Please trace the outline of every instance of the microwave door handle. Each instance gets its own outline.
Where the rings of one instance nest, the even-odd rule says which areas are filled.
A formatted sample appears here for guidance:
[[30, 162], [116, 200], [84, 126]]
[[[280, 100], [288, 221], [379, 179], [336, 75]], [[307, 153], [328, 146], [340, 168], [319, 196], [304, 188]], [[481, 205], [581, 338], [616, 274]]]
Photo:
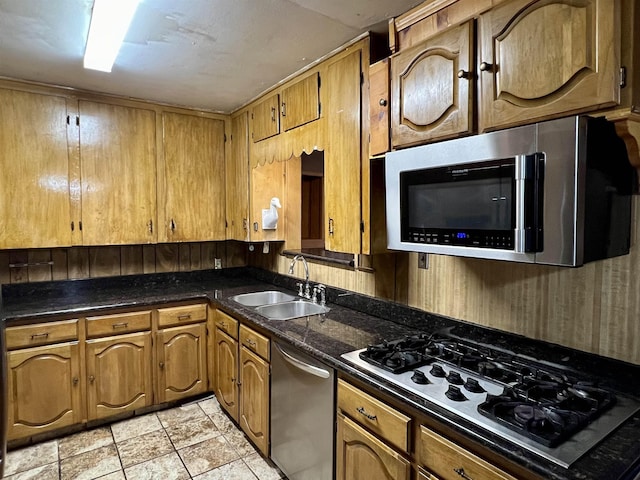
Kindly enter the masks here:
[[540, 252], [544, 250], [543, 220], [544, 202], [544, 177], [545, 155], [539, 152], [529, 155], [522, 156], [522, 181], [521, 185], [522, 191], [520, 197], [522, 204], [521, 214], [522, 218], [521, 229], [522, 227], [522, 247], [524, 252]]

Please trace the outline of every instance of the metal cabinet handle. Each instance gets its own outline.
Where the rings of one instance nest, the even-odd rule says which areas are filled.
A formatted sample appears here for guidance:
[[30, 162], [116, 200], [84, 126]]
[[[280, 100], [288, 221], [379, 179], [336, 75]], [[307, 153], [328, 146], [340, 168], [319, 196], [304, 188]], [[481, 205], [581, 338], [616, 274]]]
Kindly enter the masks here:
[[114, 323], [112, 326], [112, 327], [114, 330], [123, 328], [127, 328], [128, 324], [129, 323], [123, 322], [119, 323]]
[[472, 478], [467, 475], [466, 474], [463, 468], [459, 468], [455, 469], [454, 467], [453, 471], [464, 479], [467, 480], [473, 480]]
[[150, 219], [147, 225], [148, 227], [149, 233], [153, 233], [153, 221]]
[[172, 219], [171, 218], [170, 225], [170, 229], [173, 233], [174, 232], [176, 228], [176, 224], [174, 220]]
[[183, 314], [185, 315], [180, 315], [178, 316], [178, 320], [187, 320], [191, 319], [191, 314]]
[[220, 322], [219, 324], [223, 329], [227, 330], [228, 327], [227, 326], [226, 322], [222, 321], [224, 322]]
[[330, 372], [321, 368], [306, 363], [294, 357], [286, 352], [275, 342], [274, 345], [276, 349], [288, 363], [308, 373], [321, 378], [326, 379], [330, 378]]
[[381, 98], [379, 101], [379, 105], [383, 107], [385, 107], [389, 104], [388, 103], [387, 99]]
[[333, 218], [329, 218], [328, 229], [329, 235], [333, 235], [334, 233], [334, 222]]
[[457, 72], [457, 77], [460, 79], [468, 79], [470, 75], [469, 76], [469, 72], [462, 69]]
[[281, 113], [284, 118], [286, 115], [286, 103], [284, 102], [282, 102]]
[[248, 220], [245, 218], [243, 218], [243, 228], [245, 231], [248, 230]]
[[246, 340], [247, 344], [251, 346], [252, 347], [256, 347], [257, 345], [257, 343], [251, 339], [249, 338], [247, 339]]
[[74, 386], [77, 386], [79, 382], [79, 378], [78, 377], [74, 377], [72, 381]]
[[479, 67], [481, 71], [486, 72], [484, 71], [489, 72], [493, 69], [493, 65], [490, 63], [486, 62], [482, 62]]
[[275, 122], [275, 117], [276, 109], [275, 107], [271, 107], [271, 121], [274, 122]]
[[47, 339], [49, 335], [48, 331], [43, 333], [33, 334], [31, 336], [31, 340], [43, 339]]
[[373, 421], [377, 420], [377, 416], [375, 415], [370, 414], [366, 411], [364, 407], [357, 407], [356, 410], [359, 413], [364, 416], [368, 419], [372, 421]]
[[254, 222], [253, 227], [254, 227], [254, 231], [257, 232], [258, 232], [259, 226], [258, 222]]

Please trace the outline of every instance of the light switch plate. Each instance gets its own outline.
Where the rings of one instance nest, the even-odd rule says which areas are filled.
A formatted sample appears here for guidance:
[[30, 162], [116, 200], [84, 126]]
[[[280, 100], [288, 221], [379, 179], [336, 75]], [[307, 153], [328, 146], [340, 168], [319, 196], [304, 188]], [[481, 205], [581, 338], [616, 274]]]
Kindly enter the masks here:
[[214, 261], [214, 269], [221, 269], [222, 267], [222, 263], [220, 258], [215, 258]]

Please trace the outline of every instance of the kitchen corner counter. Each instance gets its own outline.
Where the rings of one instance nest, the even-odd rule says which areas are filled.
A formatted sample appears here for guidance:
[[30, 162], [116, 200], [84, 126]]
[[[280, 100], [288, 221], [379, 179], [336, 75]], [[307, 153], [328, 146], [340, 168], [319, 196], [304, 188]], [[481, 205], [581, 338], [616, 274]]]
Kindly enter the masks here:
[[0, 314], [4, 326], [26, 323], [36, 318], [40, 321], [65, 315], [76, 315], [117, 308], [133, 308], [168, 303], [198, 300], [211, 301], [213, 306], [245, 320], [251, 325], [277, 339], [291, 344], [342, 372], [352, 376], [410, 408], [437, 419], [447, 426], [546, 478], [560, 480], [633, 479], [631, 471], [640, 461], [640, 412], [636, 414], [568, 469], [560, 467], [520, 448], [445, 410], [425, 399], [398, 388], [351, 365], [341, 358], [342, 354], [420, 330], [431, 333], [448, 327], [482, 342], [563, 365], [570, 359], [574, 367], [583, 374], [602, 380], [610, 388], [630, 396], [640, 397], [640, 367], [622, 362], [434, 315], [404, 306], [329, 287], [326, 301], [331, 310], [326, 314], [281, 321], [270, 321], [260, 316], [251, 307], [243, 307], [230, 299], [233, 295], [274, 288], [291, 292], [295, 287], [296, 279], [252, 268], [236, 268], [223, 270], [129, 276], [112, 278], [11, 285], [2, 286], [3, 298]]

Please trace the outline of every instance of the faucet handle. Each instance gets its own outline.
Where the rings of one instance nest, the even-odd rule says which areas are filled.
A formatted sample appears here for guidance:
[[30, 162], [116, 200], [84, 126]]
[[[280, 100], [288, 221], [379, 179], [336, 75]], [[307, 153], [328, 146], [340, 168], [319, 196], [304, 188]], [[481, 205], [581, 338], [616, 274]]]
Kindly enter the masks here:
[[303, 289], [304, 284], [301, 282], [296, 282], [296, 286], [298, 287], [298, 296], [302, 297], [304, 296]]
[[320, 293], [320, 302], [321, 306], [324, 306], [326, 302], [326, 286], [323, 284], [317, 284], [314, 288], [314, 294], [315, 296], [316, 290]]

